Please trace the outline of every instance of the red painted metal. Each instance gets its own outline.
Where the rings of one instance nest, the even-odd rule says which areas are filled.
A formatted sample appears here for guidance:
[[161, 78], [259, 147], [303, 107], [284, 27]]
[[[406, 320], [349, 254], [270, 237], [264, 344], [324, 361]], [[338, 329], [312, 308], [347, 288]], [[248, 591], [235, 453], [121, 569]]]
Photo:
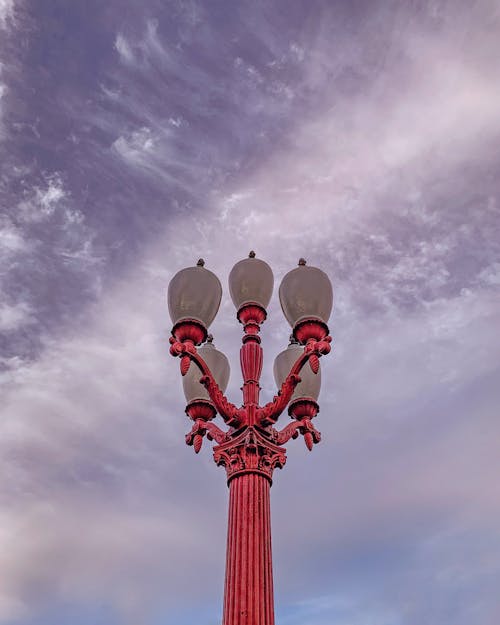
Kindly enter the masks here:
[[201, 399], [197, 399], [190, 402], [186, 407], [185, 413], [194, 421], [198, 419], [208, 421], [212, 419], [216, 416], [216, 412], [215, 408], [211, 402], [206, 400]]
[[[207, 423], [216, 417], [216, 409], [210, 401], [203, 400], [199, 400], [194, 400], [187, 405], [185, 412], [194, 422], [192, 429], [189, 434], [186, 435], [186, 443], [189, 445], [193, 445], [195, 453], [199, 453], [202, 445], [203, 437], [207, 432]], [[192, 361], [186, 356], [182, 358], [187, 358], [189, 363]]]
[[244, 325], [244, 330], [246, 334], [258, 334], [261, 325], [265, 320], [267, 316], [266, 310], [258, 304], [253, 302], [247, 302], [238, 310], [237, 315], [238, 320]]
[[172, 334], [176, 339], [177, 341], [182, 342], [190, 341], [195, 345], [199, 345], [207, 339], [207, 330], [205, 327], [200, 321], [192, 319], [184, 319], [173, 325]]
[[329, 332], [328, 326], [321, 320], [316, 318], [306, 318], [297, 323], [293, 330], [293, 335], [301, 344], [305, 344], [310, 340], [320, 341], [325, 340]]
[[256, 473], [247, 473], [232, 480], [229, 485], [229, 507], [225, 586], [223, 616], [223, 625], [274, 625], [274, 610], [271, 541], [270, 514], [270, 482], [263, 476]]
[[[296, 437], [296, 433], [302, 434], [307, 448], [311, 451], [314, 444], [320, 442], [321, 438], [321, 434], [310, 421], [319, 413], [319, 407], [316, 401], [311, 398], [304, 397], [295, 400], [289, 404], [288, 414], [297, 421], [287, 426], [292, 433], [292, 437]], [[285, 433], [286, 428], [281, 433], [277, 433], [276, 440], [281, 444], [286, 442], [288, 433]], [[308, 361], [311, 363], [312, 358]]]
[[[322, 438], [312, 423], [320, 408], [312, 398], [301, 398], [289, 404], [294, 390], [300, 379], [300, 371], [307, 362], [315, 374], [319, 369], [319, 357], [329, 353], [331, 340], [326, 324], [316, 319], [307, 319], [298, 324], [293, 334], [305, 346], [274, 399], [263, 407], [259, 405], [260, 381], [263, 359], [259, 330], [266, 317], [266, 311], [258, 304], [248, 303], [240, 308], [237, 315], [244, 328], [240, 358], [243, 381], [243, 406], [239, 409], [224, 396], [206, 363], [199, 355], [195, 346], [204, 340], [207, 331], [194, 320], [179, 322], [172, 332], [170, 352], [181, 359], [181, 374], [185, 374], [192, 363], [200, 369], [200, 381], [206, 386], [211, 401], [192, 401], [185, 409], [194, 424], [185, 441], [198, 453], [204, 436], [218, 444], [214, 449], [214, 459], [217, 465], [225, 467], [229, 489], [229, 507], [223, 625], [274, 625], [274, 611], [270, 520], [270, 490], [274, 468], [283, 468], [286, 462], [286, 449], [280, 446], [301, 434], [309, 450]], [[272, 426], [288, 405], [292, 421], [279, 432]], [[229, 428], [226, 432], [212, 422], [217, 410]]]

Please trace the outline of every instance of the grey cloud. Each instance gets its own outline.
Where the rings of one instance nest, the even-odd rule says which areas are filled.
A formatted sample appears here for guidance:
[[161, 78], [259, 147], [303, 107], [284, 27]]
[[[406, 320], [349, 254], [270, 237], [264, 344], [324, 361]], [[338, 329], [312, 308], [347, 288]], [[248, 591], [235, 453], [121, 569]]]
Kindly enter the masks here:
[[[498, 13], [492, 3], [422, 3], [417, 7], [318, 3], [317, 13], [291, 2], [283, 13], [274, 7], [221, 6], [225, 18], [198, 5], [151, 3], [124, 16], [113, 3], [78, 31], [96, 43], [86, 64], [75, 47], [56, 64], [47, 41], [36, 43], [44, 53], [48, 84], [62, 89], [57, 100], [30, 74], [25, 83], [37, 85], [39, 102], [25, 101], [41, 116], [38, 141], [24, 118], [16, 139], [9, 125], [2, 175], [8, 210], [1, 223], [3, 253], [10, 268], [8, 307], [29, 306], [37, 321], [25, 336], [39, 336], [41, 350], [26, 355], [11, 338], [4, 346], [2, 382], [5, 390], [0, 439], [2, 474], [2, 569], [9, 572], [0, 600], [0, 620], [41, 623], [64, 606], [95, 606], [106, 601], [116, 622], [192, 622], [193, 614], [217, 622], [223, 575], [226, 491], [223, 472], [213, 467], [207, 442], [198, 458], [182, 442], [186, 429], [177, 363], [168, 356], [165, 287], [174, 272], [203, 256], [225, 285], [231, 265], [253, 249], [274, 267], [276, 285], [301, 255], [327, 271], [335, 282], [334, 353], [322, 361], [323, 387], [318, 425], [324, 440], [308, 455], [301, 440], [290, 443], [288, 464], [273, 486], [273, 529], [278, 614], [283, 622], [407, 625], [497, 624], [499, 506], [494, 494], [498, 469], [498, 260], [499, 256], [498, 119]], [[240, 330], [226, 290], [212, 333], [234, 366], [227, 395], [235, 402], [240, 397], [237, 349]], [[263, 331], [265, 354], [262, 399], [273, 396], [272, 359], [285, 345], [288, 333], [275, 293]], [[64, 13], [49, 23], [75, 32], [71, 14]], [[9, 72], [9, 97], [21, 101], [22, 91]], [[78, 81], [66, 67], [69, 58], [82, 70]]]
[[4, 29], [6, 29], [12, 21], [14, 17], [15, 11], [15, 4], [14, 0], [2, 0], [0, 3], [0, 26]]

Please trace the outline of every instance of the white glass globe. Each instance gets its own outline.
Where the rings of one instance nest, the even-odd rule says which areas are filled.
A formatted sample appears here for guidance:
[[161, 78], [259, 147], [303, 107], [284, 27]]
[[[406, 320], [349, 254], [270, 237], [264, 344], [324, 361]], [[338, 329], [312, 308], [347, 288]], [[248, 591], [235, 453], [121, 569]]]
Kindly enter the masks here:
[[318, 319], [327, 324], [333, 305], [333, 292], [331, 283], [326, 273], [317, 268], [306, 266], [305, 261], [301, 260], [299, 266], [286, 274], [281, 283], [279, 290], [280, 303], [285, 316], [293, 329], [301, 321], [309, 318]]
[[176, 274], [170, 282], [168, 289], [168, 306], [173, 325], [184, 319], [192, 319], [200, 321], [207, 329], [213, 321], [218, 311], [222, 295], [222, 289], [220, 281], [214, 273], [204, 268], [201, 258], [197, 266], [183, 269]]
[[[221, 352], [209, 341], [202, 346], [198, 350], [199, 355], [203, 358], [209, 367], [213, 375], [215, 380], [223, 392], [226, 390], [229, 379], [230, 371], [230, 366], [227, 357]], [[191, 362], [188, 371], [182, 380], [184, 393], [188, 403], [197, 400], [206, 400], [210, 401], [210, 397], [205, 387], [199, 382], [203, 374], [195, 363]]]
[[[315, 375], [307, 362], [303, 367], [299, 374], [301, 381], [296, 387], [292, 396], [291, 401], [306, 397], [317, 400], [319, 395], [321, 384], [321, 369]], [[291, 342], [288, 347], [277, 356], [274, 363], [274, 377], [279, 389], [289, 373], [292, 366], [303, 351], [303, 347], [295, 342]]]
[[249, 258], [239, 261], [232, 269], [229, 276], [229, 288], [231, 297], [235, 307], [239, 310], [244, 304], [251, 303], [256, 303], [265, 309], [268, 305], [272, 295], [274, 280], [273, 274], [269, 265], [263, 261], [256, 258], [254, 253], [250, 252]]

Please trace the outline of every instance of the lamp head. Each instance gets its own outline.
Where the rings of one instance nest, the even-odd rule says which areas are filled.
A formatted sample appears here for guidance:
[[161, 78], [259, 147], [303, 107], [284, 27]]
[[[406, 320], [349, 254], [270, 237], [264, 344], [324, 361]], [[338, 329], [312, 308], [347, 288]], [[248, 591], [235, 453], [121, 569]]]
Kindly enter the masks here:
[[[212, 342], [212, 336], [208, 334], [207, 341], [202, 347], [198, 348], [197, 352], [205, 361], [222, 392], [225, 392], [228, 384], [230, 372], [230, 366], [227, 357], [220, 351], [216, 349]], [[202, 401], [211, 402], [209, 394], [205, 387], [199, 382], [202, 375], [201, 371], [195, 363], [191, 362], [188, 371], [182, 379], [185, 397], [188, 404], [198, 400]]]
[[327, 323], [333, 306], [333, 292], [331, 283], [326, 273], [318, 268], [307, 266], [305, 260], [301, 258], [297, 268], [287, 273], [280, 284], [279, 297], [283, 313], [293, 329], [293, 336], [302, 344], [306, 343], [308, 339], [322, 340], [328, 335]]
[[172, 332], [178, 341], [191, 340], [197, 345], [203, 342], [207, 335], [207, 329], [213, 321], [219, 308], [222, 295], [222, 288], [219, 280], [215, 274], [204, 267], [204, 262], [201, 258], [195, 267], [190, 267], [180, 270], [171, 280], [168, 289], [168, 306], [170, 315], [174, 326]]
[[[301, 370], [299, 375], [301, 380], [296, 386], [294, 392], [290, 401], [290, 405], [300, 400], [310, 399], [316, 402], [319, 395], [321, 384], [321, 369], [315, 375], [307, 362]], [[280, 388], [297, 359], [303, 351], [303, 347], [291, 335], [289, 346], [276, 357], [273, 370], [276, 384]]]
[[255, 257], [255, 252], [251, 251], [248, 258], [240, 261], [232, 268], [229, 277], [229, 287], [231, 298], [238, 312], [238, 318], [244, 323], [241, 313], [244, 308], [256, 306], [263, 311], [262, 322], [265, 318], [265, 310], [268, 305], [272, 295], [274, 279], [272, 271], [269, 265], [263, 261]]

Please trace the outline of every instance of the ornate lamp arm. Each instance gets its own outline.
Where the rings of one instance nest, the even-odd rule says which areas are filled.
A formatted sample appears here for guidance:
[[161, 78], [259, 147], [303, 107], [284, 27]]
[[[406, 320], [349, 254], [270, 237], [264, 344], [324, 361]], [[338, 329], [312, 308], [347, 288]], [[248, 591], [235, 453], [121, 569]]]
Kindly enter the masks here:
[[199, 452], [201, 448], [203, 436], [206, 434], [209, 440], [214, 440], [219, 444], [225, 443], [229, 438], [228, 433], [221, 430], [218, 426], [211, 422], [200, 418], [195, 421], [190, 432], [185, 436], [186, 444], [194, 446], [195, 453]]
[[207, 437], [210, 441], [215, 440], [216, 443], [221, 444], [228, 441], [230, 437], [229, 433], [222, 430], [215, 424], [211, 422], [207, 422], [205, 428], [207, 431]]
[[180, 356], [180, 369], [182, 377], [186, 374], [192, 361], [197, 365], [203, 375], [199, 381], [206, 387], [210, 397], [217, 411], [228, 425], [236, 427], [242, 422], [244, 411], [238, 408], [228, 400], [222, 392], [214, 378], [212, 373], [204, 360], [198, 353], [192, 341], [178, 342], [172, 336], [171, 341], [170, 353], [174, 356]]
[[[296, 374], [290, 373], [283, 383], [277, 395], [275, 395], [272, 401], [257, 409], [257, 421], [263, 426], [269, 425], [275, 423], [277, 419], [286, 407], [290, 400], [296, 386], [301, 380], [300, 376]], [[302, 362], [302, 357], [301, 355], [297, 362]], [[295, 369], [296, 365], [292, 368]]]
[[273, 437], [276, 444], [283, 445], [291, 439], [296, 439], [300, 432], [304, 437], [305, 444], [309, 450], [312, 450], [313, 444], [321, 441], [321, 434], [312, 423], [310, 419], [305, 418], [301, 420], [291, 422], [280, 431], [278, 431], [273, 429]]
[[289, 403], [294, 391], [295, 387], [300, 381], [299, 373], [308, 360], [312, 370], [316, 375], [319, 370], [319, 357], [330, 352], [331, 348], [331, 337], [327, 336], [324, 340], [320, 341], [311, 340], [305, 345], [303, 353], [298, 357], [289, 374], [283, 383], [278, 393], [272, 401], [257, 410], [257, 418], [262, 425], [269, 425], [275, 423], [277, 419]]
[[[206, 388], [213, 403], [217, 411], [228, 425], [236, 428], [242, 423], [246, 413], [244, 409], [239, 409], [227, 399], [220, 389], [213, 376], [209, 370], [201, 377], [200, 381]], [[200, 357], [200, 362], [204, 362]], [[204, 370], [200, 367], [202, 371]]]

